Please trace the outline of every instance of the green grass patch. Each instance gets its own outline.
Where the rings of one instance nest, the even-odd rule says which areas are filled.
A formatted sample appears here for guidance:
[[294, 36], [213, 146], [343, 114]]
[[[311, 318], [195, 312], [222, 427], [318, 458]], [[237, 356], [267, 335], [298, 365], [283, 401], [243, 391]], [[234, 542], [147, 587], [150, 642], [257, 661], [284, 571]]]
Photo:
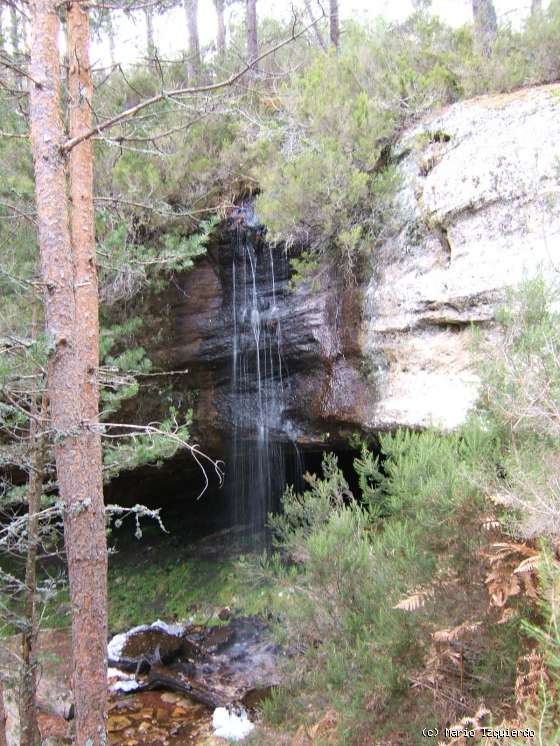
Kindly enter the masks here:
[[109, 626], [112, 631], [118, 631], [138, 624], [149, 623], [160, 617], [166, 620], [175, 619], [197, 624], [221, 624], [217, 613], [225, 607], [230, 607], [233, 613], [247, 615], [266, 614], [271, 605], [270, 600], [271, 588], [267, 586], [254, 586], [248, 583], [246, 574], [243, 569], [243, 558], [219, 560], [200, 559], [181, 555], [172, 559], [161, 548], [157, 555], [134, 561], [134, 557], [116, 555], [111, 559], [109, 571]]

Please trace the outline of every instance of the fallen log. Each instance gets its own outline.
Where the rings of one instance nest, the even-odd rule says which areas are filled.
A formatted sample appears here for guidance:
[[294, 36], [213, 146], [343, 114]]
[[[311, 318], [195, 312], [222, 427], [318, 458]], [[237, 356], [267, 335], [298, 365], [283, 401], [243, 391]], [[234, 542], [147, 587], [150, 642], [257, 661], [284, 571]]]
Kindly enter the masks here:
[[178, 662], [170, 666], [152, 665], [145, 688], [150, 690], [157, 689], [164, 689], [178, 692], [187, 696], [196, 701], [213, 708], [224, 706], [232, 701], [230, 692], [213, 687], [193, 677], [194, 668], [191, 664]]

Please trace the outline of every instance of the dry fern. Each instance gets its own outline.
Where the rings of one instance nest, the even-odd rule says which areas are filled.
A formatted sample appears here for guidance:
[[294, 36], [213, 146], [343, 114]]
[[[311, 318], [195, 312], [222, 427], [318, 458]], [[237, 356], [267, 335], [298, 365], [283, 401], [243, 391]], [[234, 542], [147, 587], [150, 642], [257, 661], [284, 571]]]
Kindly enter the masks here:
[[520, 657], [517, 662], [515, 689], [517, 711], [520, 718], [526, 716], [527, 712], [536, 711], [539, 705], [539, 693], [543, 684], [550, 687], [550, 679], [547, 673], [544, 661], [543, 655], [537, 651], [533, 651], [527, 655]]
[[503, 524], [495, 515], [491, 514], [489, 515], [483, 516], [480, 522], [480, 525], [482, 529], [489, 532], [494, 531], [501, 531], [503, 528]]
[[391, 608], [407, 611], [415, 611], [424, 607], [428, 600], [432, 600], [435, 596], [436, 592], [456, 584], [458, 581], [457, 573], [452, 569], [446, 568], [444, 572], [439, 573], [439, 577], [429, 585], [415, 589], [409, 595], [402, 599], [395, 605]]
[[[490, 568], [485, 580], [490, 599], [490, 606], [502, 610], [510, 599], [523, 593], [531, 598], [537, 598], [536, 574], [540, 560], [540, 554], [535, 548], [525, 543], [503, 542], [498, 542], [491, 545], [492, 552], [485, 554]], [[499, 623], [507, 621], [503, 613]], [[523, 559], [519, 562], [520, 555]]]
[[433, 589], [429, 588], [427, 589], [419, 589], [415, 591], [410, 595], [404, 598], [391, 608], [409, 611], [415, 611], [425, 606], [426, 601], [434, 595]]
[[[438, 746], [466, 746], [473, 742], [473, 738], [464, 734], [474, 732], [476, 736], [480, 737], [483, 728], [488, 727], [489, 718], [491, 714], [490, 710], [482, 704], [481, 704], [474, 716], [464, 718], [459, 722], [449, 728], [449, 731], [456, 732], [460, 734], [447, 742], [439, 741]], [[484, 738], [483, 742], [488, 743], [488, 739]], [[478, 739], [476, 742], [479, 743]]]
[[496, 568], [489, 573], [485, 580], [491, 600], [491, 605], [498, 608], [502, 608], [510, 598], [519, 594], [521, 589], [519, 579], [514, 575], [512, 570], [502, 566]]
[[463, 639], [469, 635], [474, 633], [481, 627], [482, 623], [480, 620], [476, 622], [465, 622], [452, 628], [438, 630], [431, 635], [435, 642], [455, 642]]
[[464, 685], [466, 641], [477, 633], [482, 625], [482, 621], [468, 621], [454, 627], [437, 630], [432, 635], [432, 642], [429, 648], [423, 671], [412, 680], [412, 686], [431, 689], [436, 696], [443, 689], [449, 692], [453, 686], [450, 682], [450, 675], [458, 684], [458, 695], [462, 693]]

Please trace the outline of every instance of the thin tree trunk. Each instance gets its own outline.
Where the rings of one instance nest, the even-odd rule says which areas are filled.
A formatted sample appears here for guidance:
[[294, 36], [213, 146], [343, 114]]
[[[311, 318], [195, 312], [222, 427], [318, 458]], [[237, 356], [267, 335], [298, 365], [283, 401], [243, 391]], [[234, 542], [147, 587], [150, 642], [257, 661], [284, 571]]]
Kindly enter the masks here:
[[216, 39], [218, 56], [222, 59], [225, 57], [226, 49], [226, 45], [225, 12], [225, 4], [224, 0], [214, 0], [217, 18], [217, 37]]
[[[39, 538], [39, 523], [38, 518], [43, 484], [44, 462], [44, 430], [42, 424], [46, 418], [47, 396], [43, 393], [40, 407], [36, 382], [33, 378], [32, 401], [30, 427], [31, 468], [28, 492], [27, 548], [25, 579], [24, 625], [22, 636], [22, 677], [19, 701], [20, 729], [20, 746], [37, 746], [40, 742], [40, 735], [38, 726], [36, 700], [37, 684], [37, 671], [35, 655], [35, 648], [38, 631], [38, 626], [36, 605], [37, 577], [36, 569]], [[36, 340], [36, 304], [33, 308], [32, 339]], [[40, 414], [40, 426], [36, 419]]]
[[201, 63], [200, 47], [198, 27], [198, 0], [184, 0], [184, 5], [187, 23], [188, 41], [188, 47], [187, 70], [189, 80], [195, 79], [198, 75], [200, 71]]
[[[258, 46], [257, 19], [256, 0], [246, 0], [246, 21], [247, 43], [247, 50], [248, 62], [251, 62], [258, 57]], [[256, 63], [252, 68], [254, 72], [258, 72], [258, 66]]]
[[144, 10], [146, 22], [146, 50], [147, 56], [149, 60], [153, 60], [155, 57], [154, 30], [153, 27], [153, 10], [151, 6], [146, 6]]
[[[69, 159], [70, 217], [77, 327], [79, 341], [77, 349], [78, 379], [82, 429], [80, 440], [83, 496], [77, 508], [87, 502], [87, 509], [68, 510], [65, 525], [68, 536], [66, 543], [70, 581], [70, 593], [73, 612], [73, 667], [77, 744], [85, 744], [90, 737], [95, 745], [105, 743], [105, 729], [107, 712], [107, 551], [105, 510], [103, 496], [101, 435], [98, 428], [99, 406], [98, 374], [99, 368], [99, 304], [94, 223], [93, 188], [93, 147], [91, 138], [72, 148]], [[72, 2], [68, 16], [68, 42], [70, 54], [69, 83], [69, 132], [71, 139], [92, 128], [93, 83], [89, 55], [89, 17], [87, 8], [79, 2]], [[81, 701], [81, 714], [78, 705], [78, 695]]]
[[497, 18], [495, 8], [492, 0], [472, 0], [472, 4], [474, 23], [475, 49], [483, 56], [487, 58], [491, 56], [494, 42], [497, 36]]
[[13, 4], [10, 8], [10, 38], [13, 56], [17, 56], [20, 50], [19, 45], [19, 22], [16, 10]]
[[[96, 289], [93, 283], [96, 262], [91, 254], [79, 258], [74, 268], [63, 155], [61, 150], [64, 134], [60, 116], [60, 88], [58, 0], [34, 0], [30, 74], [37, 84], [31, 86], [30, 104], [31, 136], [34, 161], [39, 244], [47, 330], [52, 350], [48, 391], [52, 426], [55, 433], [55, 456], [59, 493], [65, 504], [65, 537], [68, 565], [72, 614], [72, 651], [73, 689], [76, 714], [76, 744], [99, 746], [106, 743], [106, 648], [107, 634], [106, 611], [106, 538], [101, 476], [101, 454], [99, 435], [95, 435], [96, 409], [95, 403], [97, 369], [91, 352], [94, 335], [90, 331], [97, 325], [97, 301], [88, 309], [83, 297], [93, 298]], [[74, 2], [68, 13], [70, 72], [69, 76], [70, 96], [74, 102], [69, 125], [74, 135], [82, 126], [80, 117], [89, 116], [91, 99], [90, 72], [87, 56], [88, 21], [86, 12]], [[88, 212], [91, 195], [88, 184], [80, 184], [80, 179], [87, 179], [89, 144], [86, 140], [75, 148], [73, 199], [76, 211], [81, 215]], [[79, 251], [93, 233], [85, 222], [81, 229], [76, 225], [75, 240]], [[79, 272], [84, 260], [89, 265], [85, 273]]]
[[115, 65], [116, 56], [115, 55], [115, 31], [112, 17], [110, 8], [106, 13], [106, 21], [107, 31], [109, 46], [109, 51], [110, 61], [111, 65]]
[[0, 746], [7, 746], [6, 725], [7, 717], [6, 717], [4, 701], [3, 684], [2, 680], [0, 678]]
[[329, 0], [329, 9], [330, 31], [330, 41], [333, 47], [338, 50], [340, 33], [339, 26], [339, 15], [338, 0]]
[[542, 12], [543, 8], [542, 4], [542, 0], [532, 0], [531, 7], [531, 15], [533, 16], [541, 12]]
[[[317, 23], [313, 26], [313, 30], [317, 39], [319, 45], [323, 51], [327, 52], [327, 46], [324, 39], [320, 29]], [[305, 5], [308, 16], [310, 21], [314, 20], [313, 12], [310, 0], [305, 0]]]

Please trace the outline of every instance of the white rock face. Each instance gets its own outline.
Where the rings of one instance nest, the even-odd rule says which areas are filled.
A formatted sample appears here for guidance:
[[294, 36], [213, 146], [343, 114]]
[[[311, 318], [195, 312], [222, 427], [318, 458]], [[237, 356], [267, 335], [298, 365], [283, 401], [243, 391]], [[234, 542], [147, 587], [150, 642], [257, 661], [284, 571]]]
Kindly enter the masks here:
[[377, 389], [377, 400], [366, 414], [366, 424], [373, 428], [441, 426], [450, 429], [460, 424], [476, 401], [478, 388], [471, 352], [471, 322], [478, 324], [491, 336], [496, 308], [503, 302], [507, 288], [540, 271], [557, 278], [560, 267], [560, 85], [551, 85], [506, 95], [483, 97], [448, 107], [405, 134], [400, 144], [402, 187], [398, 195], [398, 215], [396, 229], [372, 255], [374, 275], [367, 289], [362, 349], [372, 362], [370, 378]]

